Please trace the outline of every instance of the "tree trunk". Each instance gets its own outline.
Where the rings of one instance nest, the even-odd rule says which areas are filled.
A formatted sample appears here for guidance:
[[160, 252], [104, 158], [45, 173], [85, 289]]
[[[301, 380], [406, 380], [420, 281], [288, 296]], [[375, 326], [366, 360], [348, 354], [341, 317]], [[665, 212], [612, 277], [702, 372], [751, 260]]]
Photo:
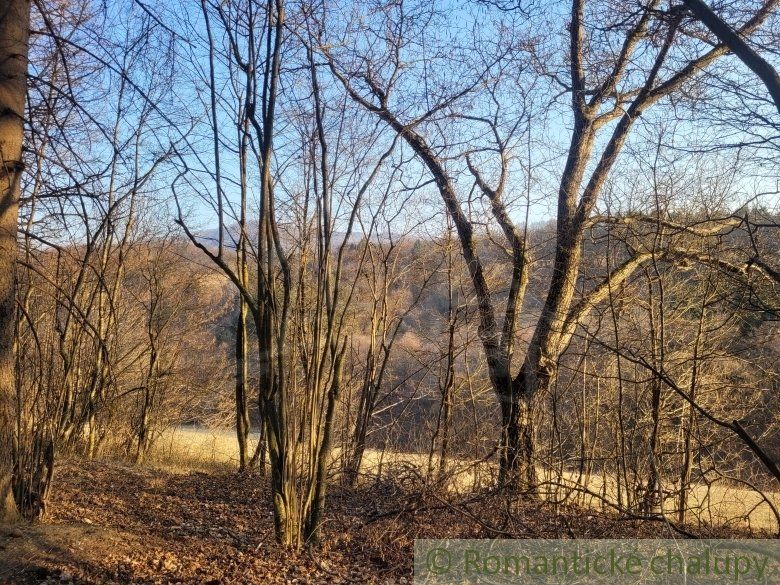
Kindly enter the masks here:
[[156, 345], [156, 341], [150, 334], [151, 342], [151, 346], [149, 362], [149, 371], [144, 386], [144, 391], [137, 431], [137, 440], [135, 456], [135, 463], [139, 465], [143, 463], [149, 447], [151, 424], [150, 417], [152, 411], [158, 377], [159, 363], [159, 355]]
[[293, 465], [288, 448], [288, 442], [286, 434], [286, 424], [283, 409], [267, 408], [265, 420], [271, 471], [271, 493], [276, 541], [283, 546], [297, 549], [301, 546], [302, 535], [294, 475]]
[[327, 472], [330, 463], [332, 432], [337, 400], [341, 387], [341, 380], [343, 368], [343, 358], [346, 347], [346, 339], [341, 350], [334, 358], [332, 383], [327, 395], [327, 403], [321, 441], [319, 447], [316, 460], [316, 468], [313, 486], [314, 487], [308, 515], [305, 521], [304, 538], [305, 542], [311, 546], [319, 544], [320, 540], [320, 529], [324, 510], [327, 485]]
[[[657, 374], [651, 381], [651, 402], [650, 406], [651, 424], [651, 431], [648, 456], [650, 465], [646, 489], [644, 493], [643, 512], [650, 514], [658, 514], [662, 513], [663, 501], [661, 490], [661, 426], [662, 388], [663, 382]], [[665, 294], [664, 285], [657, 266], [655, 266], [654, 275], [657, 280], [657, 310], [656, 312], [655, 290], [653, 282], [649, 280], [648, 285], [650, 340], [653, 362], [658, 372], [663, 370], [665, 359]]]
[[138, 425], [137, 432], [135, 455], [135, 465], [143, 464], [148, 446], [149, 432], [149, 411], [151, 407], [151, 397], [150, 390], [148, 387], [144, 389], [144, 396], [141, 413]]
[[440, 416], [441, 424], [440, 432], [441, 436], [437, 477], [438, 481], [442, 481], [446, 472], [446, 464], [449, 451], [449, 442], [452, 423], [452, 411], [454, 388], [453, 383], [448, 383], [442, 397], [441, 412]]
[[362, 409], [358, 412], [358, 418], [356, 422], [356, 429], [354, 435], [354, 444], [348, 458], [343, 477], [344, 485], [351, 487], [356, 485], [366, 446], [366, 435], [367, 423], [364, 417], [365, 416]]
[[247, 327], [247, 303], [241, 296], [238, 319], [236, 327], [236, 372], [235, 395], [236, 417], [236, 427], [239, 455], [239, 471], [245, 471], [248, 461], [248, 440], [250, 423], [248, 406], [247, 389], [248, 368], [247, 361], [248, 350]]
[[0, 520], [12, 519], [16, 512], [11, 495], [13, 460], [13, 431], [14, 427], [13, 400], [15, 391], [14, 344], [16, 315], [15, 306], [15, 265], [17, 249], [17, 238], [18, 204], [23, 163], [22, 159], [23, 125], [25, 109], [30, 4], [28, 0], [5, 0], [0, 11]]
[[652, 379], [651, 416], [652, 420], [651, 433], [649, 444], [649, 459], [650, 467], [647, 488], [644, 495], [643, 511], [648, 514], [661, 513], [662, 508], [660, 458], [660, 438], [659, 434], [660, 430], [661, 412], [661, 380]]
[[[687, 404], [688, 414], [684, 429], [683, 460], [680, 479], [680, 490], [678, 504], [678, 520], [680, 524], [684, 524], [687, 518], [688, 499], [690, 488], [690, 483], [693, 467], [694, 453], [692, 447], [692, 442], [693, 426], [695, 423], [695, 413], [693, 408]], [[695, 393], [693, 388], [691, 395], [691, 400], [695, 400]]]
[[353, 444], [347, 460], [343, 476], [344, 485], [352, 487], [356, 485], [359, 476], [363, 458], [366, 448], [368, 429], [371, 422], [377, 391], [373, 377], [372, 365], [367, 365], [366, 378], [361, 387], [360, 398], [353, 436]]
[[267, 462], [266, 457], [265, 434], [265, 426], [263, 423], [262, 404], [262, 400], [259, 400], [260, 421], [258, 435], [258, 440], [253, 454], [247, 466], [251, 469], [256, 468], [260, 476], [265, 476]]
[[535, 495], [538, 486], [535, 464], [535, 453], [536, 449], [531, 397], [535, 395], [537, 389], [527, 387], [526, 376], [521, 376], [516, 382], [509, 381], [497, 388], [501, 411], [502, 431], [499, 447], [499, 486], [511, 492]]

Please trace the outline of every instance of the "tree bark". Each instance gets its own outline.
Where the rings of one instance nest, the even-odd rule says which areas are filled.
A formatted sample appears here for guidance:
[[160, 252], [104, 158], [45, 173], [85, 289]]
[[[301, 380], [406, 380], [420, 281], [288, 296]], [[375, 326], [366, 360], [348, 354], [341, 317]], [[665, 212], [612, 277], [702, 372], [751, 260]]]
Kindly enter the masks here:
[[15, 514], [15, 506], [12, 501], [11, 492], [13, 461], [13, 399], [15, 391], [14, 352], [15, 322], [15, 298], [16, 292], [15, 269], [17, 242], [18, 205], [23, 164], [22, 158], [28, 55], [30, 4], [28, 0], [7, 0], [0, 9], [0, 369], [0, 520], [11, 519]]
[[532, 408], [533, 396], [545, 391], [538, 388], [530, 389], [526, 387], [525, 376], [521, 376], [519, 380], [498, 388], [498, 394], [501, 411], [502, 425], [501, 441], [499, 445], [499, 485], [510, 492], [522, 493], [535, 496], [537, 488], [537, 477], [535, 465], [536, 453], [535, 430]]

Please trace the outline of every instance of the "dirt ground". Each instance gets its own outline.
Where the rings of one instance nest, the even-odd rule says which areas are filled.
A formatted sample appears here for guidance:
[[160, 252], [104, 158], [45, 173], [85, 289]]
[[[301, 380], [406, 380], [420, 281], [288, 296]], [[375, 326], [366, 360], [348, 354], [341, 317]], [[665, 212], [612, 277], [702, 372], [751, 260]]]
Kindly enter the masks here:
[[[0, 528], [0, 583], [244, 583], [248, 584], [359, 583], [412, 583], [412, 543], [415, 538], [594, 538], [681, 537], [663, 522], [627, 519], [570, 506], [521, 501], [508, 508], [505, 497], [483, 495], [452, 501], [435, 494], [419, 495], [418, 487], [400, 477], [394, 482], [370, 482], [355, 491], [333, 485], [330, 493], [322, 546], [315, 551], [292, 553], [274, 545], [272, 517], [265, 479], [253, 474], [187, 472], [181, 473], [102, 462], [69, 462], [58, 465], [56, 486], [45, 523]], [[697, 529], [696, 536], [725, 538], [750, 534], [716, 530], [703, 533]]]

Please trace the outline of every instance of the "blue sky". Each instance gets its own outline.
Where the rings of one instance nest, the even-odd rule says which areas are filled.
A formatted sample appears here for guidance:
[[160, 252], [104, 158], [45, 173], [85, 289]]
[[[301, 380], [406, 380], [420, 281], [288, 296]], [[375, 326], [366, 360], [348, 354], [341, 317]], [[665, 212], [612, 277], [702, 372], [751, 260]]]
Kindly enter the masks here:
[[[407, 120], [429, 108], [428, 96], [450, 94], [466, 86], [495, 42], [533, 43], [543, 62], [532, 62], [520, 50], [510, 55], [497, 88], [502, 133], [519, 121], [512, 144], [513, 159], [506, 195], [516, 221], [523, 223], [530, 198], [529, 221], [538, 224], [554, 216], [556, 193], [572, 123], [569, 96], [540, 69], [566, 76], [566, 1], [533, 3], [530, 19], [448, 0], [400, 54], [404, 64], [391, 105]], [[109, 2], [107, 17], [95, 20], [95, 35], [79, 32], [81, 41], [114, 68], [87, 82], [92, 84], [91, 95], [103, 94], [103, 99], [88, 105], [103, 131], [114, 126], [123, 46], [142, 22], [156, 28], [155, 44], [135, 52], [137, 63], [125, 64], [135, 87], [126, 89], [119, 132], [128, 145], [120, 166], [128, 181], [134, 177], [136, 153], [143, 171], [174, 142], [190, 168], [185, 181], [179, 180], [180, 192], [193, 229], [215, 229], [213, 168], [205, 32], [199, 1], [181, 0], [175, 3], [144, 3], [159, 19], [155, 24], [139, 6], [117, 1]], [[638, 121], [600, 207], [602, 211], [646, 207], [648, 195], [660, 184], [669, 193], [680, 185], [683, 192], [671, 194], [678, 200], [688, 199], [704, 206], [723, 200], [732, 207], [763, 192], [765, 204], [776, 205], [778, 167], [774, 151], [750, 148], [719, 150], [712, 146], [745, 140], [745, 133], [707, 118], [712, 111], [681, 101], [660, 103]], [[344, 102], [343, 91], [322, 66], [319, 77], [330, 109], [326, 113], [331, 141], [342, 140], [330, 153], [340, 177], [334, 192], [348, 202], [395, 135], [349, 101], [349, 124], [342, 127], [335, 110]], [[306, 63], [289, 36], [276, 136], [280, 200], [303, 190], [305, 182], [300, 162], [296, 159], [301, 129], [312, 125], [306, 114], [307, 75], [295, 69]], [[441, 205], [428, 173], [400, 144], [368, 193], [367, 200], [381, 195], [387, 181], [404, 207], [394, 216], [401, 233], [422, 213], [440, 216], [421, 232], [436, 231], [441, 224]], [[435, 148], [450, 143], [441, 153], [457, 183], [464, 206], [480, 206], [463, 155], [466, 150], [493, 146], [485, 124], [443, 115], [423, 130]], [[232, 205], [237, 201], [237, 132], [233, 122], [240, 97], [230, 83], [225, 61], [217, 58], [218, 113], [225, 198]], [[482, 87], [446, 112], [491, 117], [497, 109]], [[720, 79], [734, 78], [760, 95], [761, 88], [732, 56], [715, 67]], [[162, 164], [147, 189], [166, 200], [177, 169]], [[89, 145], [94, 173], [114, 155], [97, 132]], [[496, 180], [496, 154], [472, 153], [486, 179]], [[405, 15], [415, 27], [414, 16], [427, 15], [427, 2], [405, 2]], [[329, 20], [328, 38], [337, 43], [350, 18]], [[338, 3], [341, 13], [378, 18], [361, 4]], [[219, 50], [226, 47], [220, 24], [214, 16], [212, 25]], [[423, 185], [412, 206], [402, 194], [414, 185]], [[130, 140], [141, 124], [145, 125], [137, 153]], [[153, 88], [170, 69], [174, 85]], [[370, 51], [371, 38], [362, 35], [357, 50]], [[153, 112], [141, 106], [150, 95], [157, 101]], [[116, 46], [97, 42], [97, 34], [106, 35]], [[253, 169], [249, 183], [256, 196], [257, 175]], [[178, 36], [170, 46], [164, 44], [171, 30]], [[734, 100], [735, 110], [750, 105]], [[172, 223], [172, 218], [158, 217], [159, 223]], [[693, 151], [704, 148], [712, 150], [704, 155]], [[759, 124], [747, 128], [765, 133]]]

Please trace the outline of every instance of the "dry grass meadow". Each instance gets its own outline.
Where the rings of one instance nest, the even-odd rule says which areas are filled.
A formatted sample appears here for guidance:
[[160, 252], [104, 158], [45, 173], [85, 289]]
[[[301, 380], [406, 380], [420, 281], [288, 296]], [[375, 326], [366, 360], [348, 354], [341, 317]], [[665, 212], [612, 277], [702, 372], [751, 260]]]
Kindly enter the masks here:
[[[776, 511], [780, 506], [780, 492], [759, 492], [719, 481], [708, 486], [701, 484], [688, 495], [692, 523], [775, 533], [780, 532]], [[155, 443], [147, 459], [148, 465], [175, 472], [230, 470], [237, 466], [238, 456], [235, 437], [231, 429], [216, 429], [177, 427], [164, 432]], [[614, 483], [608, 478], [594, 474], [587, 478], [581, 478], [574, 472], [559, 474], [540, 469], [539, 474], [549, 484], [549, 498], [606, 510], [612, 509], [617, 500]], [[362, 471], [365, 476], [395, 474], [424, 475], [428, 464], [428, 455], [369, 449], [364, 456]], [[448, 472], [448, 490], [456, 492], [464, 492], [478, 485], [488, 484], [496, 472], [492, 464], [456, 460], [451, 462]], [[337, 449], [334, 453], [334, 473], [340, 453]], [[674, 510], [675, 502], [669, 499], [668, 510]], [[579, 486], [588, 486], [584, 491]]]

